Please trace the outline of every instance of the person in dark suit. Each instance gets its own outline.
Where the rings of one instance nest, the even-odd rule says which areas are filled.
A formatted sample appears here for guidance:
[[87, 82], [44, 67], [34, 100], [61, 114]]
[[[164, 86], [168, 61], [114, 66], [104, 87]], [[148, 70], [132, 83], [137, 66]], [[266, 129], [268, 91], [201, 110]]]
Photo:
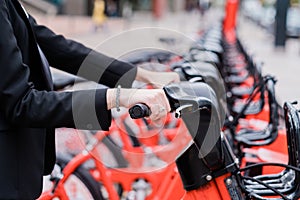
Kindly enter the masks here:
[[[111, 122], [111, 108], [122, 106], [129, 107], [139, 102], [147, 104], [152, 110], [151, 120], [160, 120], [170, 109], [167, 99], [162, 89], [145, 90], [123, 89], [130, 86], [134, 79], [150, 82], [151, 77], [162, 77], [163, 82], [179, 81], [178, 76], [173, 73], [158, 74], [135, 67], [130, 64], [108, 57], [92, 50], [77, 42], [65, 39], [63, 36], [55, 34], [45, 26], [38, 25], [33, 19], [23, 8], [18, 0], [0, 0], [0, 7], [0, 140], [0, 199], [37, 199], [42, 191], [42, 177], [51, 172], [55, 162], [55, 142], [54, 129], [58, 127], [67, 127], [81, 129], [108, 130]], [[105, 89], [85, 90], [69, 92], [59, 92], [53, 91], [53, 85], [49, 68], [51, 66], [76, 75], [84, 64], [85, 71], [80, 74], [84, 77], [108, 86], [112, 89]], [[116, 85], [122, 85], [122, 89], [115, 89]]]

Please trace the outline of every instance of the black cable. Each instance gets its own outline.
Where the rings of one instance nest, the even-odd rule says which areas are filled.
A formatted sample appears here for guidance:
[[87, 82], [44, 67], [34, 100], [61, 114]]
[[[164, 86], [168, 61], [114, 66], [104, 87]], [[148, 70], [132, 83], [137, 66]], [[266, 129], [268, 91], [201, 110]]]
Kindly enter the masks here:
[[[241, 178], [245, 179], [252, 180], [250, 181], [256, 182], [262, 185], [271, 190], [276, 194], [280, 196], [285, 200], [289, 200], [286, 196], [276, 189], [275, 189], [262, 181], [256, 179], [248, 176], [244, 176]], [[247, 191], [250, 193], [252, 192]]]
[[244, 113], [249, 106], [251, 102], [258, 93], [259, 92], [261, 92], [261, 100], [264, 101], [264, 88], [266, 85], [267, 81], [269, 81], [269, 80], [274, 78], [268, 75], [266, 76], [261, 78], [259, 82], [258, 83], [254, 85], [253, 93], [248, 97], [244, 106], [239, 113], [235, 116], [234, 120], [230, 123], [228, 124], [235, 126], [238, 122], [238, 121]]
[[291, 165], [280, 163], [256, 163], [258, 164], [253, 164], [240, 169], [239, 168], [240, 173], [242, 171], [248, 170], [252, 168], [264, 166], [276, 166], [283, 167], [294, 170], [295, 171], [299, 173], [300, 173], [300, 169]]
[[260, 82], [253, 87], [253, 92], [248, 98], [246, 101], [246, 102], [239, 113], [234, 117], [233, 121], [229, 122], [227, 126], [229, 127], [236, 126], [238, 122], [238, 121], [244, 114], [244, 113], [246, 110], [250, 105], [250, 104], [254, 98], [258, 93], [259, 92], [260, 92], [265, 85], [263, 81], [258, 81]]

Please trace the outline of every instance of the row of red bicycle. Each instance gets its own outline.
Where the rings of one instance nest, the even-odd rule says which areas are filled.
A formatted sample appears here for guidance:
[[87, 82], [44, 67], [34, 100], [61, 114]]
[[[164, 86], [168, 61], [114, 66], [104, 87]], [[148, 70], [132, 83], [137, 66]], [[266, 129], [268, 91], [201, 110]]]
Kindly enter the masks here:
[[300, 124], [298, 111], [292, 103], [286, 102], [283, 107], [276, 100], [275, 88], [276, 80], [274, 76], [261, 74], [261, 67], [249, 54], [236, 36], [228, 36], [222, 25], [217, 25], [207, 31], [193, 44], [185, 55], [178, 55], [160, 50], [139, 52], [139, 57], [133, 54], [130, 60], [134, 65], [149, 62], [157, 62], [165, 64], [171, 70], [180, 74], [182, 82], [165, 86], [164, 90], [169, 100], [172, 110], [166, 119], [163, 127], [159, 129], [152, 127], [150, 122], [142, 116], [133, 120], [125, 109], [120, 113], [115, 113], [110, 131], [87, 131], [68, 129], [57, 130], [59, 151], [55, 168], [51, 175], [45, 178], [45, 188], [40, 200], [53, 199], [109, 199], [113, 200], [124, 199], [128, 200], [173, 199], [206, 199], [210, 200], [227, 199], [298, 199], [300, 195], [299, 166]]

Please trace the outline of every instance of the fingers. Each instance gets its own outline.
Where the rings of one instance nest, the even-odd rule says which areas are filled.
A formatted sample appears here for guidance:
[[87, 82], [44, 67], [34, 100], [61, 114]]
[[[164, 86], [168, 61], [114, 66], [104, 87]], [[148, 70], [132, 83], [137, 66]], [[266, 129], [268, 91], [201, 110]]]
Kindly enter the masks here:
[[[179, 75], [175, 72], [155, 72], [146, 70], [139, 67], [138, 66], [137, 77], [136, 75], [136, 80], [144, 82], [150, 84], [154, 86], [154, 88], [162, 88], [162, 87], [171, 83], [176, 83], [180, 81], [180, 79]], [[159, 64], [162, 65], [163, 68], [166, 65]], [[158, 65], [157, 63], [156, 65]]]
[[167, 112], [166, 108], [160, 104], [155, 104], [153, 105], [152, 105], [150, 109], [151, 109], [151, 113], [150, 118], [152, 121], [155, 121], [160, 119], [166, 116]]
[[153, 100], [150, 104], [151, 113], [150, 118], [154, 126], [159, 127], [163, 126], [166, 119], [167, 114], [169, 113], [171, 109], [167, 98], [163, 90], [159, 90], [161, 91], [158, 97], [154, 99]]
[[180, 77], [178, 73], [173, 72], [174, 74], [174, 78], [173, 83], [179, 83], [180, 81]]
[[156, 78], [152, 78], [151, 80], [151, 84], [155, 87], [153, 88], [161, 88], [168, 84], [180, 82], [180, 78], [178, 74], [175, 72], [156, 72]]
[[154, 124], [154, 125], [161, 126], [164, 122], [168, 112], [171, 110], [168, 99], [167, 98], [164, 91], [161, 89], [121, 89], [120, 96], [120, 104], [121, 106], [129, 108], [133, 106], [138, 103], [143, 103], [147, 105], [150, 109], [151, 110], [151, 114], [149, 117]]
[[158, 128], [163, 126], [166, 120], [166, 117], [168, 113], [167, 109], [160, 104], [155, 104], [151, 106], [151, 113], [150, 117], [149, 117], [152, 123], [151, 123], [154, 127]]

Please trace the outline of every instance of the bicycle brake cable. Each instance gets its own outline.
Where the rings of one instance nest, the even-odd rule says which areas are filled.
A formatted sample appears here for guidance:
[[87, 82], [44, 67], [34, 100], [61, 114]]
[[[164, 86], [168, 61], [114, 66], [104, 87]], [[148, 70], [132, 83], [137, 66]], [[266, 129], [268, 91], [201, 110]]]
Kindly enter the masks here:
[[248, 170], [252, 168], [264, 166], [276, 166], [283, 167], [294, 170], [295, 171], [299, 173], [300, 173], [300, 168], [298, 168], [294, 166], [286, 164], [280, 163], [273, 163], [267, 162], [265, 163], [259, 163], [250, 165], [245, 167], [238, 170], [239, 172]]

